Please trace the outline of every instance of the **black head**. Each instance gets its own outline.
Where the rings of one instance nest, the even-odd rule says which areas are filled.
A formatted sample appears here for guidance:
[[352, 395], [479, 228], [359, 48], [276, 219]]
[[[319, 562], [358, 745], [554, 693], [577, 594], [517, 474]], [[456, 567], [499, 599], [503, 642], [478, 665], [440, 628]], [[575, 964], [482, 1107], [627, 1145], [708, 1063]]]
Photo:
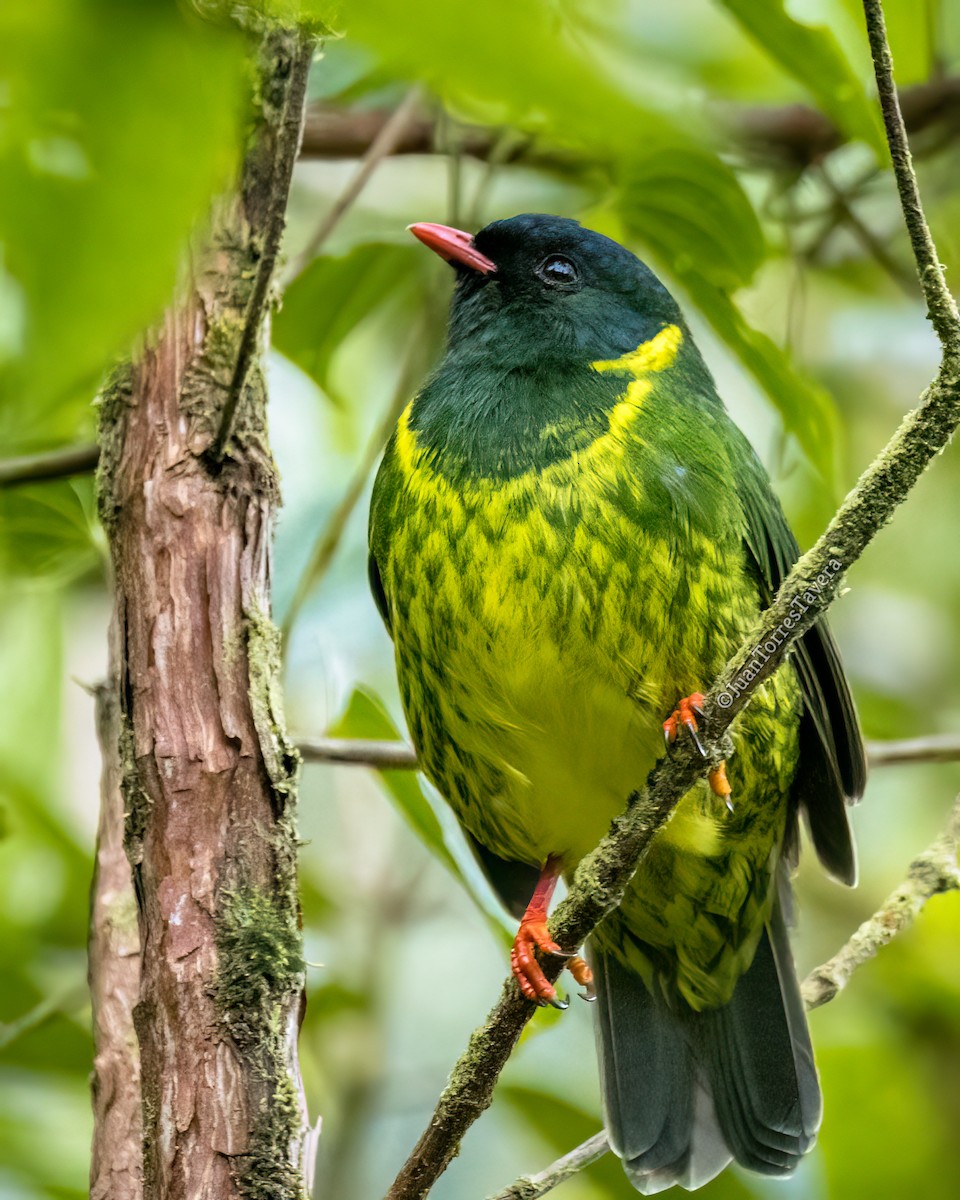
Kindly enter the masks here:
[[666, 325], [683, 322], [677, 305], [659, 279], [632, 253], [606, 236], [586, 229], [574, 220], [543, 214], [524, 214], [489, 224], [474, 237], [439, 225], [413, 225], [410, 231], [452, 264], [458, 275], [451, 313], [448, 350], [459, 358], [487, 357], [494, 352], [500, 364], [509, 367], [541, 363], [586, 362], [620, 356], [652, 337]]

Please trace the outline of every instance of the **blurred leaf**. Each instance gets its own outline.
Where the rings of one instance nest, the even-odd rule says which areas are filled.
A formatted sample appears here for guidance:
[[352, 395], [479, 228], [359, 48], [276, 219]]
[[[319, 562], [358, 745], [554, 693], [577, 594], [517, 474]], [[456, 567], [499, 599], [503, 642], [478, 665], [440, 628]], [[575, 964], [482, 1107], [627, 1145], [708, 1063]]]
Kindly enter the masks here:
[[346, 256], [338, 258], [322, 257], [313, 261], [287, 288], [281, 310], [275, 317], [272, 328], [272, 345], [293, 361], [330, 396], [332, 390], [329, 375], [333, 355], [350, 332], [377, 308], [388, 302], [394, 303], [418, 276], [422, 257], [414, 246], [370, 244], [359, 246]]
[[[441, 824], [420, 787], [416, 772], [404, 769], [377, 772], [403, 816], [420, 839], [455, 875], [460, 876], [459, 869], [446, 845]], [[367, 691], [357, 687], [353, 693], [343, 714], [327, 732], [332, 736], [348, 738], [402, 740], [400, 733], [394, 725], [382, 704]]]
[[880, 115], [830, 29], [797, 21], [787, 13], [782, 0], [717, 0], [766, 51], [769, 55], [810, 92], [815, 101], [834, 122], [852, 138], [863, 140], [886, 159], [886, 147]]
[[825, 476], [832, 479], [838, 421], [834, 402], [827, 392], [804, 377], [776, 344], [747, 323], [729, 293], [749, 283], [764, 259], [764, 239], [755, 211], [735, 175], [715, 154], [691, 144], [654, 142], [624, 165], [617, 210], [627, 235], [641, 240], [686, 288], [697, 307], [767, 394], [782, 417], [786, 429], [795, 435], [806, 453]]
[[247, 90], [244, 39], [230, 27], [209, 27], [176, 0], [40, 0], [0, 8], [0, 51], [6, 108], [0, 110], [0, 240], [7, 283], [0, 290], [10, 334], [0, 345], [0, 440], [6, 445], [46, 444], [72, 435], [106, 364], [154, 319], [172, 292], [184, 242], [213, 195], [230, 183], [240, 145], [240, 123]]
[[63, 481], [0, 490], [0, 573], [13, 577], [24, 576], [60, 586], [97, 565], [99, 557], [92, 510], [81, 501], [81, 490], [88, 499], [92, 493], [92, 481], [86, 480], [77, 482]]
[[[485, 917], [496, 939], [508, 945], [512, 944], [512, 935], [495, 901], [491, 904], [491, 891], [479, 868], [466, 848], [459, 858], [450, 851], [442, 824], [422, 788], [419, 773], [407, 770], [377, 772], [391, 798], [407, 822], [430, 852], [441, 861], [464, 888]], [[344, 714], [327, 730], [331, 736], [366, 739], [402, 740], [402, 736], [379, 699], [362, 688], [355, 688]]]
[[783, 419], [785, 429], [796, 437], [805, 452], [831, 485], [834, 479], [838, 421], [836, 406], [829, 393], [798, 371], [788, 354], [764, 334], [750, 326], [731, 297], [723, 290], [695, 271], [677, 273], [691, 298], [721, 338], [731, 349], [768, 395]]
[[943, 1110], [924, 1069], [892, 1029], [890, 1038], [863, 1045], [826, 1047], [817, 1053], [827, 1108], [825, 1120], [819, 1138], [831, 1197], [869, 1196], [873, 1200], [901, 1200], [919, 1187], [924, 1200], [946, 1200], [955, 1196], [960, 1160], [955, 1132], [955, 1115]]
[[402, 78], [420, 80], [469, 118], [493, 125], [512, 123], [529, 132], [548, 131], [556, 142], [577, 142], [618, 155], [628, 155], [642, 137], [663, 127], [670, 117], [640, 104], [628, 91], [619, 89], [605, 62], [596, 57], [572, 6], [558, 6], [544, 0], [516, 4], [509, 0], [487, 0], [482, 4], [463, 4], [448, 0], [426, 0], [412, 9], [389, 0], [369, 0], [346, 8], [342, 22], [345, 35], [377, 50], [384, 64]]
[[678, 275], [694, 270], [719, 289], [733, 290], [748, 283], [763, 260], [765, 247], [762, 232], [755, 211], [734, 173], [714, 153], [689, 141], [648, 138], [622, 167], [619, 207], [627, 229], [654, 249], [658, 256]]

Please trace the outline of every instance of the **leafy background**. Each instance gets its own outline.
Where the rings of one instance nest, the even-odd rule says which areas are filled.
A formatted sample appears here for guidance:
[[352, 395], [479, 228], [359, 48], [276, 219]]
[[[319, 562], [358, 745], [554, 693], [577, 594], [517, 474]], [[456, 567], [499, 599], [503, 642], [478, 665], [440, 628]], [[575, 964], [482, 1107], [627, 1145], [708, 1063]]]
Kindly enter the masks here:
[[[932, 374], [937, 348], [924, 320], [882, 148], [857, 0], [747, 0], [452, 2], [343, 1], [311, 81], [311, 114], [357, 116], [395, 108], [416, 84], [434, 138], [424, 153], [390, 157], [289, 286], [273, 325], [270, 425], [286, 498], [276, 542], [276, 609], [285, 628], [288, 717], [296, 734], [388, 735], [401, 724], [388, 642], [365, 590], [365, 510], [370, 471], [386, 422], [439, 350], [450, 283], [445, 266], [408, 241], [406, 223], [433, 219], [469, 228], [526, 209], [571, 214], [627, 242], [656, 266], [682, 300], [728, 404], [763, 456], [802, 542], [807, 545]], [[97, 379], [171, 296], [186, 239], [237, 165], [247, 101], [246, 41], [207, 3], [37, 0], [0, 9], [0, 459], [90, 440]], [[103, 536], [95, 520], [89, 477], [0, 489], [0, 1198], [76, 1197], [85, 1193], [91, 1044], [84, 988], [85, 915], [96, 814], [98, 764], [89, 687], [103, 676], [109, 603]], [[303, 900], [310, 971], [302, 1053], [312, 1114], [324, 1116], [318, 1192], [329, 1197], [378, 1196], [420, 1131], [456, 1054], [493, 999], [505, 970], [502, 918], [470, 864], [444, 806], [411, 775], [308, 765], [302, 778]], [[960, 899], [942, 898], [812, 1023], [827, 1098], [822, 1142], [787, 1185], [728, 1171], [705, 1197], [953, 1197], [960, 1168]], [[853, 571], [833, 615], [869, 737], [898, 737], [960, 728], [960, 558], [954, 552], [960, 483], [956, 448], [949, 448]], [[563, 1016], [539, 1014], [509, 1068], [495, 1103], [436, 1190], [437, 1200], [473, 1200], [548, 1162], [599, 1125], [589, 1009], [579, 1003]], [[903, 875], [909, 859], [938, 829], [960, 781], [956, 764], [877, 770], [856, 819], [864, 881], [850, 894], [803, 867], [797, 953], [802, 970], [827, 957]], [[958, 276], [960, 6], [953, 0], [887, 0], [899, 83], [937, 88], [948, 100], [915, 136], [920, 181], [950, 279]], [[357, 166], [314, 154], [299, 163], [291, 203], [286, 257], [294, 265]], [[604, 1160], [559, 1193], [575, 1200], [633, 1196], [614, 1160]], [[812, 151], [789, 137], [790, 115], [824, 113], [840, 132]], [[494, 147], [486, 162], [462, 151], [476, 134]]]

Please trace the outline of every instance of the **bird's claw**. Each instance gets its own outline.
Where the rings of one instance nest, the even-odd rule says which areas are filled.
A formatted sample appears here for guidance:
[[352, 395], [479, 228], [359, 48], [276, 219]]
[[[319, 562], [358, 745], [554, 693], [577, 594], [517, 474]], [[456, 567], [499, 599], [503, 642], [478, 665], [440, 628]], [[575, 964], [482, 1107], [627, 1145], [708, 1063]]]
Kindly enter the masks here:
[[680, 699], [676, 709], [662, 724], [665, 742], [668, 748], [675, 742], [681, 727], [685, 728], [702, 756], [706, 757], [706, 751], [698, 735], [699, 726], [695, 714], [703, 715], [704, 696], [700, 693], [695, 693]]
[[[577, 983], [592, 993], [592, 973], [587, 963], [575, 952], [565, 952], [551, 939], [545, 918], [529, 920], [523, 920], [518, 930], [510, 956], [511, 968], [523, 995], [541, 1006], [549, 1005], [561, 1011], [569, 1008], [569, 1000], [559, 995], [554, 987], [547, 979], [536, 956], [536, 951], [565, 958], [567, 966]], [[585, 999], [591, 999], [595, 996], [581, 993]]]

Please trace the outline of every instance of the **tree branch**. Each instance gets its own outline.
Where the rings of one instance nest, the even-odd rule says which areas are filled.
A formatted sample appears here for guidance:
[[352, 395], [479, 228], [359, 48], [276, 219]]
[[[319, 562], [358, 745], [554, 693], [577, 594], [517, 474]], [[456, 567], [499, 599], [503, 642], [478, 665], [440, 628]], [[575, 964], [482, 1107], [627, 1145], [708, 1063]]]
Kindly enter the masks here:
[[[397, 740], [347, 739], [324, 737], [302, 739], [297, 743], [301, 756], [305, 762], [363, 766], [378, 770], [419, 769], [415, 750], [405, 742]], [[880, 741], [875, 740], [866, 743], [868, 765], [872, 768], [880, 768], [891, 765], [952, 762], [960, 760], [960, 736], [948, 734], [898, 740]]]
[[324, 737], [298, 741], [298, 750], [304, 762], [367, 766], [380, 770], [417, 769], [418, 764], [415, 750], [401, 741], [350, 739]]
[[[123, 796], [114, 833], [130, 860], [142, 952], [138, 1000], [132, 1014], [139, 1050], [142, 1133], [129, 1121], [112, 1136], [132, 1140], [134, 1161], [142, 1163], [144, 1200], [305, 1198], [312, 1146], [296, 1046], [305, 980], [297, 885], [296, 752], [286, 736], [279, 698], [280, 646], [270, 615], [271, 540], [279, 487], [266, 433], [266, 393], [259, 334], [294, 159], [304, 86], [314, 47], [311, 33], [269, 25], [259, 41], [252, 81], [258, 106], [236, 190], [217, 204], [208, 236], [198, 244], [180, 294], [133, 360], [117, 371], [101, 394], [98, 502], [115, 575], [110, 674], [117, 714], [116, 749]], [[218, 423], [228, 455], [215, 462], [209, 452]], [[223, 399], [232, 385], [238, 403], [225, 415]]]
[[[787, 166], [801, 170], [818, 163], [847, 140], [841, 130], [818, 109], [801, 104], [772, 107], [724, 107], [720, 112], [724, 128], [754, 156], [770, 166]], [[301, 152], [302, 159], [362, 158], [390, 118], [389, 111], [348, 110], [320, 104], [308, 108]], [[913, 136], [937, 126], [943, 126], [953, 139], [960, 130], [960, 77], [940, 78], [905, 89], [901, 97], [905, 125]], [[582, 170], [584, 159], [536, 141], [516, 144], [507, 159], [566, 173]], [[422, 116], [409, 122], [390, 153], [395, 155], [436, 153], [436, 119]], [[497, 130], [479, 126], [463, 126], [459, 143], [462, 154], [482, 160], [489, 158], [500, 138]]]
[[863, 923], [836, 955], [810, 973], [802, 985], [802, 995], [808, 1009], [814, 1009], [832, 1000], [847, 984], [854, 971], [913, 922], [931, 896], [960, 888], [960, 872], [957, 861], [958, 844], [960, 840], [960, 795], [953, 805], [945, 830], [910, 865], [906, 879], [887, 898], [879, 909]]
[[257, 356], [260, 335], [268, 305], [268, 297], [285, 224], [286, 209], [293, 167], [299, 153], [303, 126], [307, 81], [316, 46], [316, 38], [305, 32], [298, 37], [288, 76], [265, 80], [265, 90], [261, 100], [266, 119], [261, 126], [268, 132], [251, 148], [246, 165], [242, 201], [248, 219], [258, 232], [259, 254], [238, 348], [216, 435], [209, 450], [209, 455], [214, 464], [222, 459], [234, 430], [238, 407], [244, 394], [252, 363]]
[[[124, 802], [120, 754], [121, 726], [118, 679], [113, 678], [95, 690], [97, 731], [102, 757], [101, 789], [94, 878], [92, 882], [88, 947], [88, 971], [94, 1043], [94, 1057], [91, 1080], [94, 1121], [90, 1174], [90, 1200], [141, 1200], [143, 1192], [140, 1058], [133, 1016], [140, 992], [142, 955], [133, 877], [124, 846]], [[110, 655], [114, 668], [119, 661], [118, 647], [113, 646]]]
[[[829, 961], [811, 971], [800, 988], [806, 1008], [812, 1010], [833, 1000], [846, 985], [857, 968], [873, 957], [914, 921], [927, 902], [935, 895], [960, 888], [960, 869], [956, 863], [960, 839], [960, 798], [959, 794], [955, 801], [945, 830], [909, 867], [907, 878]], [[535, 1175], [523, 1176], [487, 1200], [538, 1200], [574, 1174], [600, 1158], [610, 1149], [605, 1132], [601, 1131]]]
[[89, 473], [95, 470], [99, 457], [99, 447], [95, 444], [68, 447], [45, 453], [14, 458], [0, 461], [0, 488]]
[[951, 734], [944, 735], [932, 735], [910, 739], [883, 741], [872, 741], [867, 743], [868, 764], [872, 767], [881, 767], [903, 764], [954, 762], [960, 760], [960, 736]]
[[942, 267], [924, 214], [893, 74], [893, 64], [885, 27], [882, 0], [863, 0], [865, 19], [885, 128], [901, 205], [930, 319], [946, 353], [957, 354], [960, 335], [960, 318], [955, 301], [947, 288]]
[[602, 1130], [535, 1175], [523, 1176], [501, 1191], [491, 1196], [487, 1200], [536, 1200], [608, 1153], [610, 1148], [606, 1133]]
[[421, 97], [421, 88], [416, 84], [407, 93], [400, 105], [387, 117], [366, 149], [358, 167], [329, 211], [323, 218], [303, 249], [291, 262], [284, 273], [285, 284], [296, 277], [313, 258], [344, 215], [359, 196], [382, 160], [392, 154], [412, 121]]
[[[705, 700], [703, 728], [707, 757], [698, 757], [694, 748], [685, 744], [655, 765], [642, 792], [631, 796], [625, 813], [612, 823], [610, 835], [578, 867], [572, 889], [550, 921], [551, 937], [565, 949], [575, 949], [619, 902], [647, 847], [679, 801], [722, 753], [721, 738], [758, 686], [775, 672], [790, 645], [813, 625], [837, 595], [843, 570], [849, 568], [904, 499], [933, 457], [945, 446], [960, 423], [960, 328], [921, 209], [902, 125], [887, 105], [884, 117], [908, 225], [924, 227], [911, 238], [921, 283], [943, 352], [940, 370], [915, 409], [859, 481], [813, 549], [800, 559], [748, 639], [723, 671]], [[537, 1005], [523, 998], [511, 976], [505, 983], [499, 1000], [455, 1066], [427, 1128], [388, 1192], [388, 1200], [415, 1200], [425, 1196], [456, 1152], [465, 1131], [490, 1103], [497, 1078]], [[894, 88], [881, 24], [882, 54], [873, 51], [882, 95]], [[558, 977], [564, 962], [555, 956], [544, 963], [544, 974], [552, 981]], [[874, 0], [865, 0], [867, 13], [880, 8]]]

